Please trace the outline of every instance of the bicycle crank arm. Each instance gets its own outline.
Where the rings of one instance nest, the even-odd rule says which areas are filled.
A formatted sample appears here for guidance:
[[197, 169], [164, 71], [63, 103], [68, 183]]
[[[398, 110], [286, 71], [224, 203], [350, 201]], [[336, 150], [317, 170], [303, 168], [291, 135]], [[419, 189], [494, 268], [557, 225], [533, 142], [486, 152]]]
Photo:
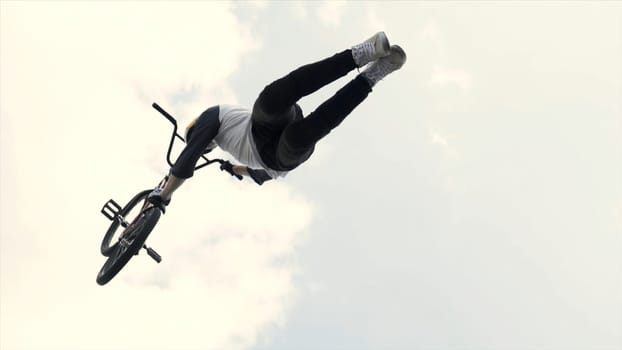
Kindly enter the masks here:
[[148, 255], [158, 263], [159, 263], [162, 261], [162, 257], [153, 249], [144, 245], [143, 244], [143, 248], [147, 251]]

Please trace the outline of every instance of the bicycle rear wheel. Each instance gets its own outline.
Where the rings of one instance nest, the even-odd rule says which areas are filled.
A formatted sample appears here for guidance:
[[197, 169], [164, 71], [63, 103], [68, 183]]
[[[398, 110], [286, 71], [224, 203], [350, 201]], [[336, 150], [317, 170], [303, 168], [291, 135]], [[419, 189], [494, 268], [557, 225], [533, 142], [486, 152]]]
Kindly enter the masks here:
[[113, 245], [108, 252], [108, 258], [99, 272], [96, 280], [99, 285], [104, 285], [117, 275], [121, 270], [129, 261], [143, 246], [146, 240], [158, 221], [161, 215], [161, 211], [155, 207], [151, 207], [141, 212], [139, 217], [125, 230], [118, 242]]

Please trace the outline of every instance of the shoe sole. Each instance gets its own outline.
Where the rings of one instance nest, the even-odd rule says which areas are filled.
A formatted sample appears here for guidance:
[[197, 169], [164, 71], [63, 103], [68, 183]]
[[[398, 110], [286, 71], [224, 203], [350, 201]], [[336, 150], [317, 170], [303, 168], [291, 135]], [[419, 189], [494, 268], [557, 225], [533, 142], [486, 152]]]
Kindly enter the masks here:
[[391, 52], [396, 52], [400, 57], [400, 61], [402, 62], [393, 62], [396, 64], [400, 64], [400, 67], [406, 62], [407, 58], [407, 56], [405, 52], [401, 47], [397, 45], [393, 45], [392, 47], [391, 45]]
[[385, 33], [386, 32], [379, 32], [378, 35], [380, 40], [382, 44], [382, 49], [386, 54], [383, 56], [389, 55], [391, 46], [389, 42], [388, 38]]

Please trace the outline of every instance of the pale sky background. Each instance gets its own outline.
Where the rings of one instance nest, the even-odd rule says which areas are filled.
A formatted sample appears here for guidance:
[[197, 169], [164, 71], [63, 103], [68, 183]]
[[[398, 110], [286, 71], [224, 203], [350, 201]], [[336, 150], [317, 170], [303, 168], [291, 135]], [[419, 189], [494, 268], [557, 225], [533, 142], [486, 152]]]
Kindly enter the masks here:
[[[0, 350], [97, 349], [287, 349], [587, 350], [622, 349], [622, 2], [251, 2], [68, 2], [0, 1]], [[283, 179], [258, 187], [250, 181], [238, 182], [214, 167], [199, 172], [181, 188], [148, 241], [165, 258], [159, 266], [145, 256], [137, 257], [104, 288], [94, 282], [103, 260], [98, 247], [109, 222], [98, 211], [109, 197], [123, 203], [138, 191], [154, 186], [168, 169], [164, 158], [171, 127], [150, 105], [155, 100], [185, 124], [213, 104], [232, 103], [250, 107], [263, 86], [300, 65], [329, 56], [363, 40], [380, 29], [407, 51], [408, 61], [403, 69], [379, 83], [367, 100], [319, 145], [313, 158]], [[300, 103], [307, 113], [355, 76], [355, 72]]]

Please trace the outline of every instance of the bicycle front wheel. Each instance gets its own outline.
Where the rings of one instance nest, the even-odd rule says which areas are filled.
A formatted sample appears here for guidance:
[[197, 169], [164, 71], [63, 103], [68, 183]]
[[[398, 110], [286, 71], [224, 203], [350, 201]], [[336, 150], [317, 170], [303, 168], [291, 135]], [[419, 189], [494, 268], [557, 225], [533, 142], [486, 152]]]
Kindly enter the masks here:
[[126, 220], [131, 220], [129, 217], [133, 211], [140, 211], [144, 200], [152, 190], [148, 189], [140, 192], [131, 199], [121, 210], [110, 225], [102, 241], [100, 249], [102, 255], [109, 256], [113, 252], [119, 242], [117, 240], [112, 244], [113, 238], [119, 229], [126, 229], [129, 224]]
[[139, 251], [143, 246], [147, 238], [157, 223], [161, 215], [161, 211], [158, 208], [152, 207], [143, 211], [133, 224], [129, 226], [122, 235], [119, 241], [110, 249], [107, 260], [99, 272], [96, 280], [99, 285], [103, 285], [107, 283], [118, 274], [134, 255], [137, 255]]

